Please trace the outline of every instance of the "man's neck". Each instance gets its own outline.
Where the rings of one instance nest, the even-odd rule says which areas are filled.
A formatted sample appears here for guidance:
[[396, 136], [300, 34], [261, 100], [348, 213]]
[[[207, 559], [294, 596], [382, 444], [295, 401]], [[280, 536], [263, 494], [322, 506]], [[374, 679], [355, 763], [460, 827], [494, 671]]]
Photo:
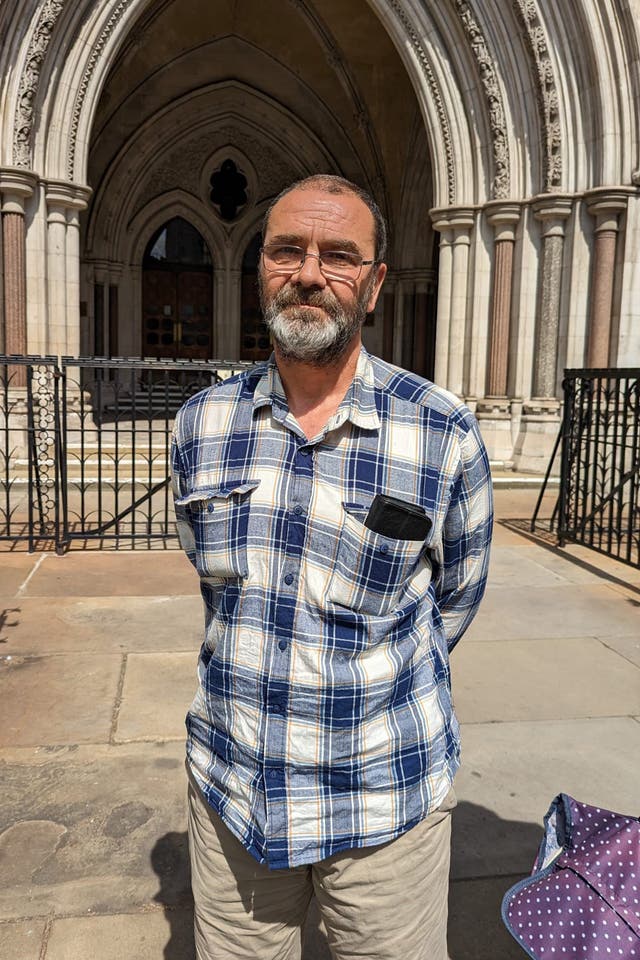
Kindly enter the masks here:
[[320, 366], [285, 359], [279, 353], [276, 345], [274, 349], [278, 369], [287, 399], [290, 411], [295, 417], [309, 439], [317, 435], [326, 425], [330, 418], [334, 415], [352, 383], [356, 370], [361, 347], [361, 340], [356, 336], [346, 352], [335, 364]]

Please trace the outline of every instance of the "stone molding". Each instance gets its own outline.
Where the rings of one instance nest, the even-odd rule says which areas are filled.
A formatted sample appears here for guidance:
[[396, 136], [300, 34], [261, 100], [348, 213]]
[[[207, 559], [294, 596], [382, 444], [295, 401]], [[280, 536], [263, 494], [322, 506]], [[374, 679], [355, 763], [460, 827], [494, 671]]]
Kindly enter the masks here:
[[484, 90], [489, 112], [489, 121], [492, 140], [494, 167], [494, 176], [492, 189], [493, 199], [506, 199], [510, 196], [511, 183], [509, 140], [506, 122], [504, 105], [495, 63], [482, 30], [472, 11], [468, 0], [455, 0], [455, 5], [469, 40], [471, 48], [477, 63], [480, 79]]
[[20, 80], [14, 122], [13, 145], [13, 163], [20, 168], [29, 168], [31, 164], [31, 156], [34, 113], [34, 105], [39, 85], [42, 68], [56, 23], [64, 6], [64, 0], [45, 0], [29, 44]]
[[559, 110], [559, 96], [552, 62], [549, 54], [546, 36], [535, 0], [513, 0], [514, 9], [522, 21], [525, 31], [526, 44], [537, 78], [537, 95], [541, 129], [543, 133], [544, 188], [545, 192], [552, 192], [561, 185], [563, 176], [563, 158], [562, 137]]
[[401, 24], [407, 39], [417, 57], [420, 68], [429, 86], [433, 103], [436, 109], [444, 146], [447, 175], [447, 189], [449, 204], [455, 204], [457, 195], [457, 185], [454, 162], [453, 138], [447, 112], [441, 90], [428, 57], [413, 23], [400, 0], [388, 0], [390, 6]]
[[506, 202], [502, 201], [493, 201], [485, 205], [483, 209], [486, 215], [487, 221], [494, 229], [494, 238], [496, 242], [503, 241], [515, 242], [515, 231], [521, 217], [521, 204], [516, 202]]
[[96, 66], [101, 57], [112, 32], [124, 14], [131, 0], [120, 0], [105, 24], [98, 38], [95, 42], [90, 56], [86, 64], [84, 72], [76, 94], [72, 115], [68, 147], [67, 170], [69, 180], [73, 180], [75, 171], [75, 155], [79, 123], [86, 94]]

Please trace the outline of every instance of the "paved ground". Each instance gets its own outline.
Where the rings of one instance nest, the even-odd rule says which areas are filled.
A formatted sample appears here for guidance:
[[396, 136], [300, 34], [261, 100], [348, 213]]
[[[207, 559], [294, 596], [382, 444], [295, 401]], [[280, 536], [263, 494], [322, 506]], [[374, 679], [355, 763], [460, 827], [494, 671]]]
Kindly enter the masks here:
[[[57, 555], [0, 554], [0, 948], [3, 960], [192, 960], [191, 916], [184, 813], [183, 716], [193, 693], [201, 614], [195, 575], [179, 552], [91, 552]], [[455, 814], [450, 913], [451, 960], [516, 960], [524, 955], [502, 929], [498, 909], [504, 891], [529, 870], [541, 835], [540, 821], [554, 795], [563, 790], [587, 801], [637, 814], [640, 735], [640, 573], [577, 547], [560, 551], [512, 530], [506, 520], [531, 516], [533, 492], [501, 490], [498, 494], [498, 522], [490, 583], [482, 612], [453, 656], [454, 693], [463, 728], [464, 763], [456, 784], [460, 802]], [[316, 916], [310, 916], [304, 960], [324, 960], [329, 955]]]

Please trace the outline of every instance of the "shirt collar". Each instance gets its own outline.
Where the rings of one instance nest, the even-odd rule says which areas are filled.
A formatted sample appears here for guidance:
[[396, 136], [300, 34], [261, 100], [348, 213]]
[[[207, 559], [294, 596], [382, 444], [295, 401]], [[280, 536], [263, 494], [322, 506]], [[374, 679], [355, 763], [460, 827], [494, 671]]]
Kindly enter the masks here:
[[[327, 430], [337, 429], [348, 420], [360, 428], [377, 431], [381, 426], [376, 407], [374, 375], [370, 356], [362, 345], [353, 381], [338, 409], [327, 425]], [[278, 372], [274, 354], [272, 354], [263, 373], [256, 386], [253, 403], [254, 411], [266, 405], [288, 411], [288, 406], [282, 382]]]

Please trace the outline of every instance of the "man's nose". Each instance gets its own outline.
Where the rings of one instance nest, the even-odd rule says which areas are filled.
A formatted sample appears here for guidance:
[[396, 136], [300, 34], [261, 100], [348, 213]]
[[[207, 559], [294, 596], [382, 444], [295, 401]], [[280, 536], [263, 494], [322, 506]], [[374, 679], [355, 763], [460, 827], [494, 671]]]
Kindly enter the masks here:
[[304, 256], [303, 261], [299, 268], [292, 276], [292, 281], [299, 283], [304, 286], [317, 286], [322, 287], [326, 286], [326, 279], [320, 268], [320, 255], [307, 252]]

